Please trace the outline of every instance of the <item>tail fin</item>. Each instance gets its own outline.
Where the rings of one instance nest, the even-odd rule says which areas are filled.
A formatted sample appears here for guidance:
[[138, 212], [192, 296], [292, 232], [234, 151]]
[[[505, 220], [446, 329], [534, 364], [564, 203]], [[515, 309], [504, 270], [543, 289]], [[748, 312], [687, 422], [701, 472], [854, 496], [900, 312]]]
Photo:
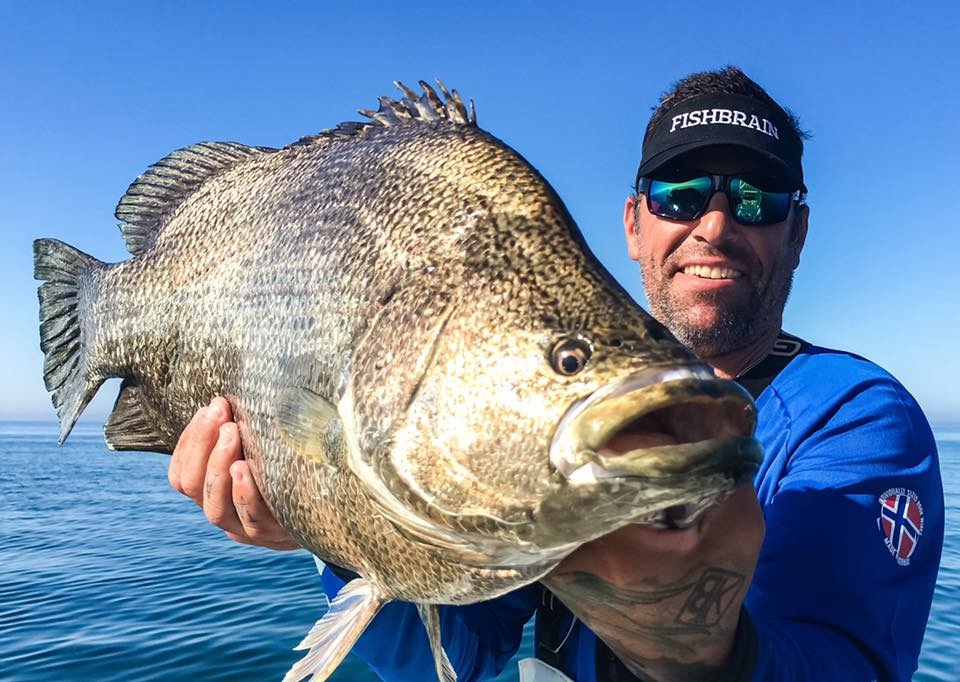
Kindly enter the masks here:
[[90, 376], [87, 358], [92, 325], [82, 317], [90, 307], [88, 298], [92, 274], [104, 267], [102, 262], [62, 242], [52, 239], [34, 240], [34, 278], [45, 282], [39, 287], [41, 349], [45, 354], [44, 371], [45, 386], [52, 394], [52, 400], [61, 422], [59, 441], [62, 444], [71, 431], [79, 416], [105, 379]]

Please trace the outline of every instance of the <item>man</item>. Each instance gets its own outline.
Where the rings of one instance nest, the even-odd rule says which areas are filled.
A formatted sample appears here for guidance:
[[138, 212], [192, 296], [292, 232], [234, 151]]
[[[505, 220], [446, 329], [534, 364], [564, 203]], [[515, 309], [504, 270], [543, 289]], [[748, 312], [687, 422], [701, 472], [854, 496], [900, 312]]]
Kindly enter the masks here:
[[[495, 674], [517, 648], [524, 622], [537, 611], [537, 658], [575, 680], [673, 679], [907, 680], [916, 667], [942, 547], [943, 504], [936, 450], [928, 424], [912, 397], [886, 372], [859, 357], [814, 346], [780, 331], [782, 314], [807, 232], [808, 218], [801, 162], [803, 137], [794, 118], [737, 68], [695, 74], [679, 82], [661, 101], [647, 128], [635, 194], [626, 201], [624, 225], [629, 255], [639, 262], [652, 313], [722, 376], [739, 380], [758, 400], [758, 437], [766, 452], [753, 489], [742, 488], [687, 530], [630, 526], [575, 551], [545, 581], [484, 604], [442, 609], [443, 643], [462, 679], [479, 679]], [[192, 497], [234, 540], [283, 549], [295, 546], [266, 508], [240, 455], [237, 433], [225, 401], [216, 398], [187, 428], [170, 464], [170, 484]], [[433, 663], [414, 607], [391, 603], [353, 649], [387, 679], [431, 679]], [[338, 591], [349, 574], [327, 569], [322, 576], [329, 594]]]

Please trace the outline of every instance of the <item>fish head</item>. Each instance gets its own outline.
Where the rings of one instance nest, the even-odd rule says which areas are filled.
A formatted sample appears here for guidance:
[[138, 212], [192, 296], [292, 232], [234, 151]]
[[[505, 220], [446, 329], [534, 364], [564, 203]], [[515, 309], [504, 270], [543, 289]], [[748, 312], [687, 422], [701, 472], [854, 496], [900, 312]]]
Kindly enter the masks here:
[[393, 240], [385, 252], [399, 262], [396, 282], [355, 356], [352, 406], [358, 414], [352, 467], [396, 527], [418, 541], [452, 548], [470, 545], [492, 565], [557, 561], [581, 544], [631, 523], [686, 525], [755, 473], [761, 449], [752, 437], [756, 415], [751, 397], [733, 382], [721, 380], [628, 296], [590, 251], [569, 213], [547, 182], [519, 155], [482, 130], [458, 131], [454, 138], [437, 126], [436, 157], [416, 159], [431, 170], [417, 201], [396, 205], [390, 220], [420, 225], [423, 230]]
[[563, 481], [539, 506], [538, 544], [562, 543], [564, 537], [588, 535], [594, 538], [632, 522], [676, 529], [693, 525], [702, 514], [754, 475], [762, 458], [762, 449], [753, 437], [757, 414], [750, 395], [735, 382], [717, 378], [710, 368], [699, 363], [627, 367], [631, 363], [611, 362], [625, 370], [571, 404], [557, 425], [548, 451], [552, 469]]
[[753, 438], [756, 411], [749, 395], [734, 382], [719, 379], [638, 306], [616, 293], [593, 297], [593, 311], [573, 324], [539, 305], [522, 312], [505, 300], [495, 305], [477, 305], [477, 293], [456, 303], [430, 353], [430, 360], [375, 469], [383, 482], [408, 513], [444, 532], [469, 540], [494, 565], [558, 559], [583, 543], [631, 523], [685, 527], [754, 474], [761, 458], [760, 447]]

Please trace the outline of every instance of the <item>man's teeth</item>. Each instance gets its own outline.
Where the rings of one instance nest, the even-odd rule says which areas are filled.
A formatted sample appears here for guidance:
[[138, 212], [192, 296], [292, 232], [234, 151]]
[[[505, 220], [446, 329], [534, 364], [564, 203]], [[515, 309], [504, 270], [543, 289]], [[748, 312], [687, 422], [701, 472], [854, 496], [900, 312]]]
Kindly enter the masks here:
[[683, 267], [682, 273], [708, 279], [735, 279], [741, 277], [744, 273], [728, 268], [723, 268], [695, 265]]

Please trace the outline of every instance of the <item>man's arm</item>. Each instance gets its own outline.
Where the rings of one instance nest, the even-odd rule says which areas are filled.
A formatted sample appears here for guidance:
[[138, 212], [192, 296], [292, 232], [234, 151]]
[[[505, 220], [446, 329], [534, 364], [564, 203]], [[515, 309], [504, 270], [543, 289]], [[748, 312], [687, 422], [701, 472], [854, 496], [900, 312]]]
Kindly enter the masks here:
[[743, 603], [764, 535], [763, 518], [752, 486], [744, 486], [688, 530], [661, 530], [634, 525], [585, 546], [573, 553], [543, 582], [587, 625], [638, 678], [661, 681], [730, 679], [730, 657]]
[[[746, 605], [757, 627], [759, 647], [756, 680], [872, 679], [909, 680], [915, 671], [934, 589], [943, 538], [943, 498], [937, 453], [932, 433], [918, 406], [900, 384], [876, 371], [811, 409], [807, 416], [789, 415], [792, 428], [786, 429], [783, 455], [765, 482], [767, 537]], [[785, 395], [782, 410], [800, 403]], [[880, 499], [887, 500], [890, 510], [884, 513]], [[783, 428], [770, 421], [766, 428]], [[776, 391], [768, 399], [781, 400]]]
[[[239, 436], [227, 402], [222, 398], [215, 398], [208, 407], [199, 410], [182, 434], [169, 465], [168, 476], [171, 486], [202, 507], [208, 519], [234, 541], [281, 550], [298, 549], [298, 545], [283, 529], [267, 507], [243, 458]], [[444, 647], [461, 680], [482, 680], [498, 674], [519, 647], [523, 628], [537, 606], [537, 587], [531, 586], [488, 602], [461, 607], [441, 606], [441, 634]], [[434, 660], [416, 605], [392, 601], [382, 609], [355, 645], [353, 652], [367, 662], [386, 680], [431, 679], [435, 676]], [[332, 599], [346, 583], [328, 568], [321, 574], [326, 593]]]
[[[735, 514], [711, 526], [723, 543], [712, 545], [709, 527], [688, 553], [677, 553], [678, 564], [650, 579], [646, 564], [660, 549], [641, 533], [623, 537], [621, 550], [598, 547], [576, 567], [564, 564], [546, 582], [640, 679], [729, 679], [730, 670], [716, 667], [717, 656], [731, 639], [732, 615], [742, 600], [749, 619], [742, 635], [755, 638], [754, 680], [909, 680], [916, 667], [937, 576], [943, 537], [943, 496], [934, 438], [919, 408], [899, 383], [873, 369], [863, 377], [830, 394], [783, 401], [775, 390], [764, 399], [781, 402], [761, 413], [769, 415], [780, 411], [782, 418], [761, 420], [760, 440], [777, 457], [760, 481], [767, 533], [746, 601], [741, 590], [728, 602], [740, 575], [749, 581], [749, 553], [735, 550], [756, 540], [748, 514]], [[850, 375], [849, 367], [820, 367], [817, 376]], [[616, 557], [634, 557], [634, 567], [623, 561], [613, 567], [605, 562]], [[791, 415], [788, 407], [806, 406], [804, 415]], [[797, 381], [796, 391], [810, 393], [809, 383]], [[718, 623], [695, 632], [690, 623]], [[888, 512], [882, 512], [881, 499], [887, 499]], [[733, 553], [724, 558], [723, 545]]]

